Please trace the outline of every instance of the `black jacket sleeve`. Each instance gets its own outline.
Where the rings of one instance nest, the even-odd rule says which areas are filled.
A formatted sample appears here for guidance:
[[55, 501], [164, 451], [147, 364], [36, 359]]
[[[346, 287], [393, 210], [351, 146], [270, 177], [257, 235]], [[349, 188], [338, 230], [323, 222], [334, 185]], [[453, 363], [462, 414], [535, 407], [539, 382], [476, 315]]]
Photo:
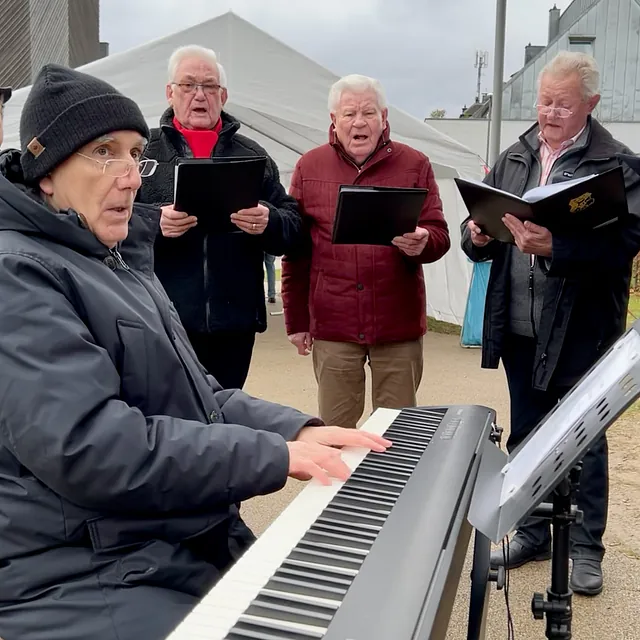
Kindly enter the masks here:
[[[469, 215], [461, 225], [461, 247], [464, 253], [474, 262], [481, 262], [493, 259], [496, 253], [499, 249], [499, 242], [494, 240], [483, 247], [478, 247], [474, 245], [471, 239], [471, 235], [467, 225], [471, 218]], [[504, 169], [507, 151], [505, 151], [499, 157], [496, 163], [489, 173], [483, 181], [484, 183], [497, 188], [501, 188], [500, 182]]]
[[267, 156], [267, 168], [263, 185], [262, 204], [269, 208], [269, 221], [262, 238], [264, 251], [272, 255], [279, 256], [295, 252], [297, 246], [303, 241], [305, 232], [297, 201], [287, 194], [281, 183], [278, 169], [275, 163], [271, 158]]
[[[279, 489], [286, 483], [289, 461], [287, 444], [282, 435], [237, 424], [207, 424], [160, 415], [146, 416], [120, 399], [121, 379], [106, 350], [97, 344], [72, 303], [72, 293], [65, 290], [63, 277], [37, 257], [7, 253], [0, 255], [0, 365], [0, 441], [38, 480], [66, 499], [86, 508], [125, 511], [165, 512], [209, 509], [215, 505], [234, 503]], [[245, 419], [251, 412], [251, 405], [244, 411], [234, 410], [232, 398], [222, 406], [227, 419]]]

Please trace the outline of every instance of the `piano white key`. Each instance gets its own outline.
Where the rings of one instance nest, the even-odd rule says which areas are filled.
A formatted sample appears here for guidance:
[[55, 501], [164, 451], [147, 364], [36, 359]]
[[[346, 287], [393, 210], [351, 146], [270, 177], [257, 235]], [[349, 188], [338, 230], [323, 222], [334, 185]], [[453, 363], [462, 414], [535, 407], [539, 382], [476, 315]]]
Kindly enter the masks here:
[[[334, 481], [329, 487], [312, 480], [252, 546], [170, 635], [166, 640], [223, 640], [230, 630], [280, 565], [343, 485], [342, 481]], [[361, 430], [381, 435], [399, 414], [401, 410], [379, 409], [362, 425]], [[345, 448], [342, 452], [342, 458], [350, 469], [354, 470], [367, 454], [368, 450], [360, 448]], [[323, 568], [320, 561], [317, 566]]]

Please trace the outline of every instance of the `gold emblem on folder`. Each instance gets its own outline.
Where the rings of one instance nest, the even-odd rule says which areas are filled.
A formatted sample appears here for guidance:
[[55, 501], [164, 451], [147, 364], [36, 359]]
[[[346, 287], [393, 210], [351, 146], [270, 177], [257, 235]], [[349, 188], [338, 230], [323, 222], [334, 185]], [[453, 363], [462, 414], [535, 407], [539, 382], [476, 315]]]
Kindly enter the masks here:
[[590, 192], [587, 192], [569, 201], [569, 205], [571, 214], [572, 213], [583, 211], [591, 206], [595, 203], [595, 200]]

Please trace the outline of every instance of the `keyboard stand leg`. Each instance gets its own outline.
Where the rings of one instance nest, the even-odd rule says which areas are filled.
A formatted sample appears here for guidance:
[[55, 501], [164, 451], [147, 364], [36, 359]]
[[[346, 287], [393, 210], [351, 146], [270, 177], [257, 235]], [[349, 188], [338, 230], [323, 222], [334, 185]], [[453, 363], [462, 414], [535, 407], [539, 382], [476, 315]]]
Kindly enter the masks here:
[[504, 587], [505, 579], [505, 572], [503, 566], [496, 570], [490, 569], [491, 541], [477, 530], [475, 536], [471, 582], [468, 623], [467, 640], [484, 640], [486, 631], [486, 623], [492, 582], [497, 583], [496, 587], [499, 591]]
[[465, 517], [464, 521], [461, 526], [457, 540], [449, 572], [440, 603], [429, 640], [446, 640], [449, 623], [458, 588], [459, 583], [468, 550], [472, 528]]

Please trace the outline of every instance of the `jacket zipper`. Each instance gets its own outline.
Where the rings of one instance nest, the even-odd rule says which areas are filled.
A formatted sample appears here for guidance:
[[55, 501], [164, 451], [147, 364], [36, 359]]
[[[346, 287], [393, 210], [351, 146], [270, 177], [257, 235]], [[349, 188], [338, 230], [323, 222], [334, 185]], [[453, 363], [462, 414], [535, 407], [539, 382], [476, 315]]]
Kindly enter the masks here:
[[533, 254], [530, 257], [529, 273], [528, 284], [529, 295], [530, 311], [530, 318], [532, 326], [533, 336], [534, 340], [537, 337], [535, 318], [535, 302], [534, 279], [534, 274], [536, 262], [536, 258]]
[[208, 294], [209, 286], [208, 263], [208, 236], [206, 233], [203, 239], [203, 266], [204, 272], [203, 277], [205, 304], [205, 333], [210, 330], [209, 320], [210, 322], [210, 303]]
[[116, 265], [127, 271], [130, 270], [128, 266], [117, 249], [113, 248], [108, 251], [116, 261]]

